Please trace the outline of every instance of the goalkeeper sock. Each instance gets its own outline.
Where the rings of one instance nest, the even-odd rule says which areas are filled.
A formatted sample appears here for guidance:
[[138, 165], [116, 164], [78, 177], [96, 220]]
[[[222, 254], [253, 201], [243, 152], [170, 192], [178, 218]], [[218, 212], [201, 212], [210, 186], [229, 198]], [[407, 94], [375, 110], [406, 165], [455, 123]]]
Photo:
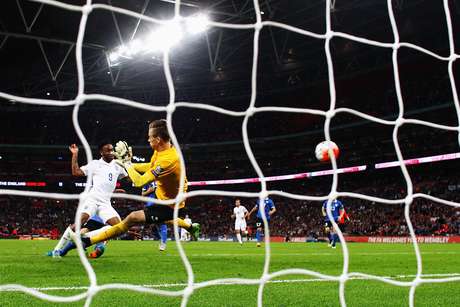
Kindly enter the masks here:
[[178, 218], [174, 220], [169, 220], [165, 222], [167, 224], [174, 225], [174, 223], [177, 223], [178, 227], [180, 227], [188, 230], [189, 229], [190, 229], [192, 225], [186, 222], [182, 219], [180, 218]]
[[168, 229], [166, 224], [161, 224], [159, 228], [159, 232], [160, 238], [162, 243], [166, 243], [167, 239], [167, 233]]
[[106, 229], [97, 235], [94, 236], [89, 238], [90, 240], [91, 245], [94, 244], [104, 241], [105, 241], [111, 238], [119, 236], [119, 235], [128, 231], [128, 227], [123, 221], [113, 226]]
[[70, 234], [71, 230], [70, 225], [69, 228], [68, 226], [57, 244], [54, 248], [54, 252], [55, 251], [62, 249], [70, 240], [71, 242]]
[[242, 244], [242, 238], [240, 233], [237, 233], [236, 236], [238, 240], [239, 243]]
[[107, 225], [105, 226], [100, 228], [86, 233], [81, 236], [86, 237], [88, 238], [93, 237], [110, 228], [112, 226]]

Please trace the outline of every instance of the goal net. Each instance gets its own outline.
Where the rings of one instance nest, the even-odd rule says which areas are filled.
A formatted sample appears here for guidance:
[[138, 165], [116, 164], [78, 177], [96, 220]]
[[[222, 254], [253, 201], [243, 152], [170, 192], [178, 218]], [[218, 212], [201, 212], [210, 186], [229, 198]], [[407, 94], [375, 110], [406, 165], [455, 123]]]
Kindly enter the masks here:
[[[88, 289], [77, 295], [69, 296], [55, 296], [31, 288], [16, 284], [5, 284], [0, 286], [0, 290], [18, 290], [45, 300], [56, 302], [70, 302], [85, 299], [85, 306], [89, 306], [94, 296], [99, 292], [109, 289], [124, 289], [158, 295], [182, 297], [182, 306], [186, 306], [191, 295], [198, 289], [215, 285], [227, 284], [258, 285], [257, 305], [263, 306], [264, 285], [271, 280], [281, 276], [295, 274], [338, 282], [340, 305], [346, 306], [345, 284], [352, 278], [364, 278], [409, 288], [409, 305], [414, 306], [415, 293], [418, 286], [429, 283], [439, 283], [460, 280], [459, 276], [434, 279], [423, 277], [422, 259], [410, 215], [410, 207], [415, 198], [420, 198], [459, 208], [459, 204], [421, 193], [415, 193], [398, 141], [398, 131], [403, 125], [410, 124], [422, 125], [433, 128], [460, 132], [460, 127], [437, 124], [432, 122], [404, 117], [404, 105], [399, 75], [398, 54], [402, 48], [408, 48], [447, 63], [452, 93], [458, 119], [460, 114], [460, 108], [453, 69], [454, 63], [459, 57], [455, 49], [449, 1], [443, 0], [443, 4], [450, 48], [449, 56], [443, 56], [416, 45], [401, 41], [393, 7], [394, 1], [387, 0], [387, 11], [393, 34], [393, 42], [382, 42], [335, 31], [331, 24], [331, 11], [336, 1], [325, 0], [326, 29], [320, 34], [286, 24], [272, 21], [263, 21], [258, 0], [253, 0], [255, 22], [247, 24], [232, 24], [209, 21], [209, 26], [223, 28], [253, 31], [253, 52], [251, 82], [251, 95], [249, 104], [245, 111], [239, 112], [205, 104], [176, 101], [174, 84], [169, 63], [169, 50], [163, 51], [163, 67], [169, 91], [169, 103], [165, 106], [152, 106], [139, 102], [101, 94], [88, 94], [85, 90], [85, 83], [82, 56], [82, 49], [88, 18], [95, 11], [107, 11], [137, 18], [149, 23], [165, 25], [166, 21], [153, 18], [128, 10], [105, 4], [94, 4], [89, 0], [82, 6], [68, 4], [52, 0], [34, 0], [38, 2], [64, 10], [74, 11], [81, 14], [79, 29], [75, 50], [78, 75], [78, 93], [75, 98], [67, 101], [48, 99], [27, 98], [0, 92], [0, 97], [25, 104], [62, 107], [73, 106], [73, 124], [83, 146], [87, 161], [93, 160], [89, 144], [80, 127], [78, 116], [80, 107], [90, 100], [104, 101], [155, 112], [166, 112], [169, 131], [176, 149], [180, 147], [172, 125], [172, 117], [175, 111], [180, 108], [203, 109], [243, 119], [242, 130], [244, 147], [251, 164], [258, 176], [260, 191], [256, 193], [248, 192], [233, 192], [214, 190], [197, 190], [185, 193], [179, 193], [174, 201], [176, 205], [175, 216], [178, 216], [178, 204], [186, 198], [206, 196], [256, 197], [262, 200], [271, 195], [307, 201], [321, 201], [328, 200], [327, 215], [333, 220], [330, 208], [331, 201], [339, 197], [357, 198], [384, 204], [404, 204], [404, 213], [416, 258], [417, 268], [415, 277], [409, 281], [402, 281], [386, 277], [349, 271], [349, 252], [345, 238], [335, 222], [332, 223], [342, 242], [343, 258], [342, 272], [339, 276], [323, 274], [312, 270], [294, 268], [273, 272], [269, 271], [271, 256], [269, 228], [265, 222], [265, 259], [262, 275], [257, 279], [239, 278], [227, 278], [210, 280], [199, 282], [195, 280], [193, 269], [182, 246], [177, 225], [173, 226], [176, 244], [187, 273], [187, 286], [177, 292], [150, 288], [132, 284], [99, 284], [95, 272], [86, 258], [80, 240], [77, 244], [80, 260], [88, 274], [90, 285]], [[256, 159], [248, 137], [248, 122], [251, 117], [260, 112], [280, 112], [310, 114], [324, 117], [324, 140], [331, 141], [330, 131], [331, 121], [338, 113], [347, 113], [383, 125], [391, 126], [393, 130], [393, 142], [398, 160], [397, 164], [401, 170], [407, 186], [407, 194], [401, 199], [387, 199], [356, 193], [338, 191], [339, 170], [336, 159], [332, 156], [332, 184], [329, 194], [322, 196], [303, 195], [267, 189], [267, 179]], [[257, 107], [256, 102], [259, 47], [259, 39], [261, 31], [268, 28], [279, 28], [324, 42], [324, 51], [327, 61], [330, 101], [327, 110], [303, 108], [277, 107]], [[398, 117], [392, 120], [377, 117], [349, 108], [337, 108], [333, 59], [331, 53], [331, 42], [332, 38], [340, 38], [385, 49], [392, 50], [393, 73], [398, 105]], [[88, 178], [85, 190], [80, 194], [45, 193], [4, 189], [0, 190], [1, 195], [35, 196], [48, 198], [81, 200], [75, 217], [79, 217], [82, 211], [81, 203], [88, 191], [91, 178]], [[175, 0], [175, 20], [181, 18], [181, 0]], [[125, 195], [118, 197], [147, 202], [152, 199], [133, 195]], [[78, 232], [80, 229], [79, 218], [75, 218]], [[185, 166], [183, 157], [180, 152], [181, 163]]]

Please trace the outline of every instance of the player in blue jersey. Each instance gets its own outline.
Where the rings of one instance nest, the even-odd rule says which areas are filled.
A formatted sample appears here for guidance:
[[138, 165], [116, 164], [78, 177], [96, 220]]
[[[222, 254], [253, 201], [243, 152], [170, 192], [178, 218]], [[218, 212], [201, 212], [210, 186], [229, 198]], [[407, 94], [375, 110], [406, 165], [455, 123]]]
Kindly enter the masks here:
[[262, 236], [264, 235], [263, 230], [262, 207], [264, 207], [264, 210], [267, 221], [269, 224], [271, 216], [276, 212], [276, 208], [274, 204], [273, 200], [267, 197], [263, 200], [264, 202], [264, 206], [260, 205], [260, 199], [257, 200], [256, 204], [253, 209], [247, 215], [248, 221], [251, 215], [251, 214], [257, 210], [256, 221], [256, 228], [257, 226], [256, 233], [257, 247], [261, 247]]
[[[324, 200], [322, 208], [322, 214], [325, 219], [325, 230], [328, 235], [329, 240], [329, 244], [332, 248], [336, 248], [336, 244], [339, 240], [338, 236], [333, 227], [330, 219], [327, 213], [327, 206], [328, 200]], [[345, 212], [344, 207], [341, 201], [337, 199], [331, 201], [330, 207], [331, 209], [331, 214], [334, 220], [334, 222], [339, 223], [339, 221], [343, 220]]]
[[[168, 229], [167, 225], [163, 223], [157, 226], [156, 226], [158, 230], [160, 237], [159, 251], [164, 251], [166, 250], [166, 246]], [[155, 192], [156, 186], [155, 187], [155, 182], [151, 182], [151, 183], [145, 185], [142, 189], [142, 196], [147, 196], [151, 198], [156, 198]], [[147, 202], [145, 206], [148, 207], [155, 205], [153, 202]]]

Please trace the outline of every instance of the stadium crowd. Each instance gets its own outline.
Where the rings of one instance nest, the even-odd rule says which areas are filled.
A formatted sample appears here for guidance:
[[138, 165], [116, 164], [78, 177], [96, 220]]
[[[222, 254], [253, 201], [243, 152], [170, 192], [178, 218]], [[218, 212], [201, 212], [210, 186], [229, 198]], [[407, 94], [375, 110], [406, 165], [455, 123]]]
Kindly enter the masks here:
[[[10, 117], [8, 111], [0, 114], [0, 127], [7, 131], [15, 131], [15, 135], [3, 134], [0, 140], [11, 153], [5, 150], [0, 157], [0, 174], [5, 181], [37, 180], [55, 183], [42, 190], [56, 192], [57, 183], [64, 183], [64, 188], [58, 188], [60, 192], [77, 193], [70, 171], [70, 158], [67, 145], [78, 140], [71, 121], [61, 121], [65, 111], [50, 110], [45, 117], [36, 116], [39, 111], [30, 109], [19, 119]], [[213, 180], [251, 177], [256, 176], [242, 142], [241, 119], [206, 111], [188, 110], [186, 113], [175, 113], [173, 124], [182, 148], [189, 180]], [[324, 139], [323, 118], [303, 114], [299, 115], [263, 112], [252, 117], [248, 127], [252, 150], [265, 176], [281, 175], [326, 169], [314, 156], [314, 146]], [[25, 234], [37, 236], [55, 236], [74, 220], [76, 202], [72, 201], [1, 196], [0, 201], [0, 236], [7, 237]], [[331, 122], [331, 136], [341, 149], [339, 167], [365, 164], [372, 167], [374, 163], [396, 160], [392, 136], [394, 127], [367, 122], [345, 113], [338, 113]], [[129, 117], [119, 115], [125, 109], [101, 109], [81, 111], [81, 126], [91, 144], [95, 145], [109, 136], [127, 140], [133, 145], [135, 153], [148, 159], [152, 151], [147, 146], [145, 136], [146, 125], [138, 126], [151, 120], [150, 114], [132, 111]], [[408, 231], [403, 212], [403, 205], [389, 205], [352, 198], [342, 200], [351, 219], [346, 228], [346, 233], [356, 235], [407, 235]], [[277, 211], [271, 222], [271, 235], [288, 236], [323, 236], [322, 204], [275, 197]], [[456, 112], [452, 112], [451, 93], [415, 80], [405, 85], [406, 118], [416, 118], [447, 125], [456, 120]], [[449, 153], [458, 151], [457, 132], [412, 125], [402, 125], [398, 131], [398, 140], [404, 157], [408, 158]], [[233, 198], [188, 199], [187, 209], [193, 221], [201, 222], [204, 237], [233, 236], [233, 222], [230, 217], [233, 206]], [[411, 206], [411, 217], [416, 233], [425, 235], [442, 234], [459, 234], [459, 210], [423, 199], [417, 198]], [[345, 83], [338, 85], [339, 97], [337, 107], [352, 107], [379, 117], [393, 118], [397, 112], [393, 89], [387, 89], [382, 82], [383, 95], [375, 92], [375, 87], [362, 86], [366, 91], [343, 92]], [[459, 169], [455, 161], [441, 162], [420, 172], [410, 170], [414, 183], [414, 191], [458, 201], [456, 178], [446, 176], [451, 168]], [[390, 199], [403, 198], [405, 194], [405, 182], [393, 183], [393, 174], [355, 180], [344, 175], [339, 182], [339, 191], [349, 191]], [[331, 185], [330, 179], [321, 177], [308, 183], [292, 180], [273, 189], [308, 195], [327, 195]], [[113, 204], [123, 218], [128, 212], [141, 208], [144, 204], [116, 199]], [[280, 96], [270, 98], [275, 102], [284, 99], [301, 103], [305, 101]], [[324, 103], [327, 97], [309, 96], [313, 103]], [[255, 203], [255, 199], [242, 201], [249, 211]], [[445, 75], [439, 75], [436, 82], [442, 84], [449, 82]], [[240, 190], [257, 191], [261, 188], [254, 184]], [[383, 103], [368, 104], [374, 98]], [[13, 111], [21, 106], [12, 105]], [[82, 153], [80, 163], [85, 163]], [[229, 190], [239, 188], [227, 186]]]
[[[4, 195], [0, 200], [0, 237], [16, 237], [20, 235], [29, 235], [56, 238], [73, 220], [77, 204], [76, 201], [29, 198], [22, 198]], [[350, 235], [381, 236], [407, 236], [409, 232], [404, 216], [404, 204], [391, 205], [354, 198], [343, 198], [343, 202], [350, 221], [346, 224], [345, 233]], [[319, 237], [324, 235], [323, 230], [324, 221], [321, 212], [322, 203], [296, 200], [287, 198], [273, 197], [277, 210], [271, 221], [270, 227], [272, 236], [295, 237]], [[234, 222], [231, 218], [234, 199], [217, 197], [188, 199], [187, 212], [193, 220], [202, 223], [202, 238], [232, 238]], [[443, 205], [421, 198], [416, 198], [411, 206], [410, 215], [416, 235], [460, 235], [460, 208]], [[414, 184], [414, 190], [453, 201], [459, 201], [458, 191], [459, 187], [452, 178], [443, 181], [440, 177], [432, 180]], [[400, 199], [404, 197], [405, 192], [398, 184], [382, 179], [371, 186], [350, 186], [353, 192], [369, 195], [375, 195], [389, 199]], [[121, 199], [113, 199], [113, 205], [122, 217], [132, 211], [143, 208], [142, 203]], [[257, 199], [242, 199], [242, 205], [251, 210]], [[252, 229], [255, 223], [254, 215], [248, 223]]]

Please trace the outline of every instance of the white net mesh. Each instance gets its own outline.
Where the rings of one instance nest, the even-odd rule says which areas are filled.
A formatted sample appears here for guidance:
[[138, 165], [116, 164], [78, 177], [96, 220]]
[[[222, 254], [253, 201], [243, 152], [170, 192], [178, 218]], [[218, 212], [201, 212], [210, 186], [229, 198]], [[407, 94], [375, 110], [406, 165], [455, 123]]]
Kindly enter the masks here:
[[[169, 54], [166, 50], [163, 55], [164, 70], [170, 94], [169, 104], [165, 107], [147, 105], [137, 102], [105, 95], [93, 94], [86, 94], [82, 58], [82, 46], [89, 14], [96, 10], [106, 10], [138, 18], [151, 23], [164, 24], [165, 21], [152, 18], [127, 10], [103, 4], [94, 4], [89, 0], [85, 6], [70, 5], [50, 0], [35, 0], [36, 2], [82, 13], [76, 45], [76, 57], [78, 76], [78, 93], [75, 99], [67, 101], [29, 98], [21, 97], [0, 92], [0, 97], [22, 103], [58, 107], [73, 106], [73, 124], [85, 150], [87, 161], [93, 160], [90, 147], [79, 125], [78, 116], [80, 106], [90, 100], [105, 101], [151, 111], [167, 112], [168, 127], [175, 147], [179, 145], [172, 126], [172, 115], [177, 108], [198, 108], [233, 116], [244, 117], [242, 128], [244, 147], [253, 167], [260, 178], [261, 188], [260, 193], [238, 192], [230, 192], [214, 190], [200, 190], [179, 194], [175, 200], [158, 202], [162, 204], [176, 203], [175, 217], [178, 213], [178, 204], [186, 197], [213, 195], [241, 197], [258, 197], [262, 199], [271, 194], [301, 200], [319, 201], [328, 200], [328, 204], [337, 197], [352, 197], [387, 204], [405, 204], [405, 216], [417, 261], [417, 271], [412, 281], [399, 281], [395, 278], [365, 274], [358, 272], [349, 272], [349, 254], [346, 242], [336, 223], [332, 223], [340, 238], [343, 251], [343, 265], [342, 274], [338, 276], [327, 275], [304, 269], [288, 269], [269, 273], [270, 261], [270, 243], [269, 230], [265, 222], [265, 261], [262, 276], [257, 279], [231, 278], [195, 282], [194, 273], [179, 239], [178, 226], [173, 227], [178, 251], [188, 274], [187, 286], [181, 291], [167, 291], [130, 284], [110, 284], [98, 285], [96, 275], [85, 256], [81, 245], [81, 241], [77, 242], [80, 259], [89, 277], [90, 285], [87, 290], [77, 295], [67, 297], [50, 295], [32, 288], [14, 284], [1, 285], [0, 290], [17, 290], [52, 302], [70, 302], [85, 299], [85, 306], [89, 306], [95, 294], [106, 289], [125, 289], [158, 295], [182, 297], [182, 306], [186, 306], [191, 295], [196, 289], [222, 284], [238, 284], [259, 285], [257, 301], [259, 306], [263, 305], [263, 292], [265, 284], [276, 277], [293, 274], [302, 274], [322, 280], [329, 280], [339, 282], [339, 296], [341, 305], [346, 306], [345, 285], [348, 280], [359, 278], [375, 280], [402, 287], [410, 287], [409, 298], [409, 305], [413, 307], [416, 287], [425, 283], [439, 283], [460, 280], [459, 276], [433, 279], [422, 275], [422, 258], [409, 214], [411, 204], [415, 198], [422, 198], [458, 208], [459, 204], [425, 194], [413, 192], [413, 185], [405, 165], [398, 141], [398, 129], [405, 124], [414, 124], [460, 132], [460, 126], [448, 126], [420, 120], [404, 118], [404, 103], [402, 98], [398, 67], [398, 52], [400, 48], [410, 48], [442, 61], [448, 62], [448, 72], [457, 115], [459, 119], [460, 109], [453, 71], [454, 61], [459, 58], [454, 49], [454, 40], [448, 0], [443, 0], [450, 50], [449, 56], [445, 57], [413, 44], [400, 42], [398, 29], [395, 19], [391, 0], [387, 0], [388, 11], [394, 38], [393, 43], [385, 43], [334, 31], [331, 26], [331, 0], [325, 1], [326, 19], [326, 30], [324, 34], [315, 33], [281, 23], [262, 20], [258, 0], [253, 1], [256, 20], [255, 24], [234, 24], [210, 22], [211, 26], [224, 28], [254, 30], [251, 84], [252, 91], [249, 105], [245, 112], [236, 112], [205, 104], [181, 102], [175, 102], [175, 90], [169, 64]], [[281, 112], [306, 113], [325, 117], [324, 134], [326, 140], [330, 140], [330, 121], [337, 113], [349, 113], [380, 124], [393, 126], [393, 140], [401, 170], [407, 184], [407, 194], [405, 198], [393, 200], [369, 196], [362, 194], [337, 191], [338, 175], [337, 162], [332, 154], [333, 180], [330, 192], [327, 196], [318, 197], [288, 193], [274, 190], [267, 190], [265, 177], [255, 158], [249, 142], [247, 125], [250, 117], [258, 112]], [[330, 102], [328, 111], [303, 108], [273, 107], [256, 107], [257, 69], [259, 50], [259, 34], [264, 27], [276, 27], [314, 38], [324, 40], [324, 46], [328, 67]], [[348, 108], [336, 108], [336, 95], [333, 65], [330, 48], [330, 42], [335, 36], [362, 43], [392, 50], [392, 58], [395, 86], [398, 100], [399, 112], [396, 120], [385, 120]], [[61, 199], [79, 199], [81, 204], [89, 189], [89, 184], [80, 195], [18, 191], [3, 189], [0, 194], [5, 195], [34, 196]], [[145, 201], [152, 199], [133, 195], [120, 195], [116, 197]], [[175, 18], [180, 18], [180, 0], [175, 1]], [[80, 216], [82, 207], [78, 206], [76, 217]], [[80, 228], [79, 218], [76, 218], [77, 232]], [[185, 162], [180, 153], [181, 164]], [[327, 213], [331, 217], [330, 206]], [[92, 179], [88, 178], [87, 183]]]

